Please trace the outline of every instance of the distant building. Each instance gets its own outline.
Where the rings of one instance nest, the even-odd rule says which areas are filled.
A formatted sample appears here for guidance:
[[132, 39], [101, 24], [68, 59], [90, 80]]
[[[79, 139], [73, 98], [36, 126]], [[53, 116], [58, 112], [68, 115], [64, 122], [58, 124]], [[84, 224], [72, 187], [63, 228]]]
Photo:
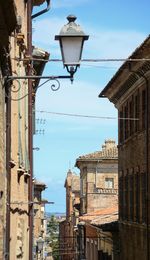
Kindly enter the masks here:
[[[67, 178], [66, 178], [64, 186], [66, 189], [66, 219], [68, 222], [71, 218], [72, 219], [74, 212], [74, 207], [75, 205], [80, 203], [80, 180], [79, 176], [74, 173], [70, 172], [72, 171], [70, 169], [67, 174]], [[76, 225], [76, 219], [74, 224]]]
[[[80, 170], [80, 214], [78, 228], [76, 233], [78, 240], [78, 245], [79, 259], [95, 260], [102, 259], [118, 259], [118, 253], [115, 253], [114, 248], [117, 247], [116, 243], [118, 236], [114, 237], [114, 232], [118, 235], [117, 219], [118, 221], [118, 151], [117, 146], [114, 140], [108, 139], [102, 146], [102, 150], [89, 154], [78, 157], [75, 164]], [[107, 225], [107, 233], [105, 229], [103, 232], [103, 225]]]
[[76, 243], [77, 243], [75, 235], [75, 229], [78, 223], [79, 212], [78, 208], [80, 201], [80, 180], [79, 176], [73, 173], [69, 170], [66, 178], [64, 187], [66, 188], [66, 219], [59, 224], [60, 242], [60, 254], [61, 260], [77, 259], [77, 255], [76, 248], [77, 248]]
[[[36, 249], [36, 251], [38, 251], [37, 244], [37, 242], [39, 238], [43, 238], [43, 241], [45, 241], [46, 237], [46, 227], [47, 229], [45, 214], [45, 203], [46, 201], [42, 199], [42, 192], [46, 189], [46, 185], [43, 183], [36, 180], [34, 180], [34, 208], [33, 206], [34, 212], [33, 224], [34, 228], [34, 246]], [[43, 244], [43, 256], [44, 254], [45, 248], [46, 248], [45, 244]]]
[[[149, 198], [150, 194], [150, 180], [149, 176], [150, 166], [150, 104], [150, 53], [150, 35], [133, 53], [125, 63], [121, 67], [100, 94], [100, 97], [107, 97], [112, 102], [118, 110], [119, 120], [119, 129], [118, 136], [119, 142], [118, 146], [119, 152], [119, 226], [121, 247], [120, 248], [120, 259], [125, 260], [133, 260], [150, 259], [150, 202]], [[129, 60], [134, 58], [134, 62]]]
[[119, 260], [119, 248], [118, 225], [118, 205], [115, 206], [101, 209], [102, 210], [97, 210], [93, 212], [85, 214], [84, 215], [79, 217], [78, 234], [77, 232], [78, 240], [78, 248], [79, 254], [81, 259], [85, 257], [86, 257], [86, 260], [105, 260], [103, 259], [110, 260]]
[[102, 150], [89, 154], [81, 156], [77, 158], [75, 166], [80, 169], [80, 199], [81, 203], [80, 208], [80, 214], [82, 215], [96, 210], [113, 206], [118, 204], [118, 150], [114, 140], [109, 139], [106, 140], [104, 145], [102, 145]]
[[44, 231], [45, 233], [44, 226], [44, 221], [45, 217], [44, 215], [45, 211], [44, 209], [45, 205], [43, 200], [42, 197], [42, 192], [46, 189], [46, 185], [43, 183], [36, 180], [34, 182], [34, 238], [35, 240], [40, 237], [38, 236], [43, 236]]
[[108, 139], [102, 147], [102, 150], [89, 154], [78, 157], [75, 164], [80, 170], [80, 176], [75, 175], [69, 169], [65, 183], [66, 193], [66, 220], [60, 223], [60, 255], [62, 260], [75, 259], [88, 259], [86, 260], [111, 259], [118, 260], [118, 208], [118, 152], [116, 144], [114, 140]]

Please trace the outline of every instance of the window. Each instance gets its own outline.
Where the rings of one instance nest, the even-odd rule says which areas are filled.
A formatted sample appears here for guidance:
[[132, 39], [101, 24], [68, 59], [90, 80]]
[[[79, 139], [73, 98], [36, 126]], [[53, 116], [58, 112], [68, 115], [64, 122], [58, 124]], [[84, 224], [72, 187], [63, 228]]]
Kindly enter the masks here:
[[122, 120], [123, 116], [123, 111], [120, 111], [119, 116], [119, 131], [120, 143], [124, 142], [123, 141], [123, 118]]
[[[139, 119], [139, 112], [140, 102], [139, 91], [138, 93], [135, 97], [135, 119]], [[139, 129], [139, 120], [135, 120], [135, 131], [136, 133]]]
[[129, 196], [130, 210], [130, 220], [133, 221], [134, 215], [134, 190], [133, 192], [134, 186], [134, 180], [133, 175], [130, 175], [129, 178], [129, 185], [130, 191], [129, 189], [129, 194], [130, 198]]
[[129, 103], [129, 118], [130, 116], [129, 124], [130, 124], [129, 128], [130, 132], [130, 137], [134, 132], [134, 119], [133, 121], [134, 115], [134, 100], [132, 96], [132, 99]]
[[144, 130], [146, 125], [145, 123], [146, 117], [146, 92], [144, 89], [142, 92], [142, 130]]
[[124, 204], [124, 211], [125, 209], [124, 216], [124, 217], [127, 221], [128, 219], [129, 215], [128, 217], [129, 205], [129, 201], [128, 203], [129, 197], [129, 187], [128, 182], [129, 180], [128, 171], [127, 169], [127, 173], [125, 177], [125, 184], [124, 182], [125, 188], [124, 186], [125, 190], [124, 188], [124, 194], [125, 198], [123, 199], [125, 199]]
[[125, 139], [129, 138], [128, 137], [128, 118], [127, 120], [128, 116], [128, 103], [127, 103], [124, 109], [124, 114], [125, 120], [124, 124], [125, 128]]
[[114, 179], [112, 178], [105, 178], [105, 188], [112, 189], [114, 188]]
[[140, 175], [137, 171], [136, 175], [136, 179], [135, 182], [136, 186], [135, 184], [136, 197], [135, 199], [136, 211], [136, 222], [140, 222], [140, 209], [141, 205], [140, 200]]
[[126, 185], [124, 184], [126, 184], [125, 180], [125, 176], [123, 174], [122, 181], [122, 191], [123, 189], [122, 194], [123, 192], [122, 197], [123, 195], [122, 201], [123, 199], [122, 206], [123, 204], [122, 213], [122, 219], [125, 220], [126, 218]]
[[81, 196], [85, 196], [87, 191], [86, 192], [87, 180], [87, 173], [86, 175], [87, 171], [87, 169], [88, 168], [84, 167], [82, 177], [81, 175], [80, 182], [81, 192]]
[[142, 195], [142, 222], [145, 223], [146, 221], [146, 173], [142, 173], [141, 176], [141, 185], [142, 193], [141, 191]]
[[124, 206], [123, 202], [124, 204], [123, 197], [123, 176], [122, 176], [120, 177], [119, 178], [119, 208], [120, 218], [123, 219], [123, 214]]

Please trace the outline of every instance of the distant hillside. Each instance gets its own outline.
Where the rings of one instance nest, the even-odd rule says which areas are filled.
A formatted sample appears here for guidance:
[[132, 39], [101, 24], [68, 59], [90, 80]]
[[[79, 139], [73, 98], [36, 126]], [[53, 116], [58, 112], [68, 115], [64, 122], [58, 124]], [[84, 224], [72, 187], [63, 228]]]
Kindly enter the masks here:
[[51, 217], [53, 215], [57, 218], [61, 217], [65, 217], [66, 214], [65, 213], [53, 212], [46, 212], [45, 214], [47, 218]]

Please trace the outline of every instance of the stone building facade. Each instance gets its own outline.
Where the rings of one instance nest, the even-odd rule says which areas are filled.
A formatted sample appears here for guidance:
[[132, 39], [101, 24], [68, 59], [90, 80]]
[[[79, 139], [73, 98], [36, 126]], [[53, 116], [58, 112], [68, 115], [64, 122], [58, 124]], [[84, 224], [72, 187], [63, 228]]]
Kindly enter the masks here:
[[81, 215], [100, 209], [109, 207], [113, 205], [117, 205], [118, 201], [118, 150], [114, 140], [106, 140], [104, 145], [102, 146], [102, 150], [89, 154], [77, 158], [75, 166], [80, 169], [80, 203], [81, 201], [80, 210]]
[[[127, 260], [137, 259], [135, 260], [150, 259], [150, 203], [149, 199], [150, 189], [150, 181], [149, 177], [150, 165], [150, 143], [149, 139], [150, 129], [150, 119], [149, 115], [150, 107], [150, 62], [147, 60], [132, 62], [126, 61], [100, 94], [100, 97], [108, 97], [111, 102], [113, 102], [119, 113], [119, 129], [118, 134], [119, 144], [118, 143], [119, 152], [119, 229], [121, 241], [120, 254], [120, 259]], [[129, 58], [132, 59], [150, 59], [150, 37], [147, 37], [143, 43], [137, 48]]]
[[66, 188], [66, 219], [59, 224], [60, 242], [60, 256], [62, 260], [77, 259], [77, 243], [75, 234], [75, 230], [77, 226], [78, 222], [79, 212], [78, 206], [80, 202], [80, 180], [79, 176], [69, 170], [66, 178], [64, 187]]
[[[32, 137], [33, 133], [32, 129], [33, 117], [32, 119], [33, 97], [33, 93], [35, 96], [35, 87], [39, 84], [33, 81], [23, 79], [9, 80], [5, 77], [12, 76], [24, 76], [33, 74], [33, 65], [30, 58], [32, 58], [32, 28], [31, 15], [34, 5], [39, 5], [47, 1], [41, 0], [28, 1], [24, 0], [2, 0], [0, 3], [0, 21], [1, 25], [0, 32], [0, 105], [0, 177], [1, 181], [0, 186], [0, 259], [14, 260], [15, 259], [32, 259], [32, 235], [33, 223], [32, 176], [33, 169], [32, 164]], [[42, 73], [45, 62], [39, 62], [38, 69], [41, 68], [38, 74]]]
[[[42, 199], [42, 192], [46, 189], [46, 185], [43, 183], [36, 180], [34, 182], [34, 217], [33, 221], [34, 231], [34, 247], [37, 254], [37, 240], [40, 238], [38, 237], [42, 237], [45, 242], [46, 234], [46, 228], [45, 221], [46, 223], [45, 214], [45, 202], [47, 202]], [[44, 249], [45, 245], [43, 245], [43, 255], [44, 253]]]
[[7, 206], [7, 178], [9, 175], [9, 171], [10, 149], [10, 118], [9, 114], [10, 110], [10, 101], [8, 97], [9, 89], [4, 79], [5, 76], [12, 72], [11, 67], [9, 55], [10, 54], [9, 43], [9, 39], [11, 34], [14, 30], [17, 24], [16, 17], [16, 12], [14, 2], [9, 0], [10, 1], [0, 1], [0, 259], [4, 259], [6, 255], [6, 245], [7, 229], [6, 231], [7, 226], [6, 222], [8, 218], [6, 218]]
[[44, 236], [41, 234], [45, 233], [44, 226], [44, 211], [43, 206], [44, 208], [44, 202], [47, 202], [42, 199], [42, 192], [46, 189], [46, 185], [43, 183], [36, 180], [34, 182], [34, 238], [35, 240], [39, 238], [40, 236]]
[[[29, 192], [30, 170], [29, 153], [28, 138], [29, 134], [28, 109], [28, 82], [24, 80], [14, 80], [12, 84], [11, 93], [11, 160], [13, 163], [11, 170], [10, 177], [10, 209], [9, 207], [10, 215], [10, 233], [9, 256], [9, 260], [18, 259], [29, 259], [29, 216], [28, 218], [30, 204], [29, 203]], [[17, 14], [17, 26], [11, 38], [11, 57], [12, 75], [17, 76], [26, 75], [28, 68], [28, 63], [26, 64], [22, 61], [15, 60], [17, 58], [24, 58], [27, 52], [28, 48], [28, 37], [27, 33], [28, 29], [28, 19], [30, 19], [28, 16], [28, 8], [27, 4], [23, 1], [15, 1], [16, 10]]]
[[101, 151], [99, 151], [78, 157], [75, 164], [80, 170], [80, 176], [75, 175], [69, 170], [65, 183], [66, 193], [66, 219], [60, 223], [60, 255], [63, 260], [73, 259], [102, 260], [104, 259], [109, 260], [113, 259], [118, 260], [118, 253], [116, 253], [118, 229], [117, 223], [118, 217], [118, 150], [115, 141], [110, 139], [105, 141]]
[[118, 205], [110, 207], [101, 209], [102, 210], [97, 210], [93, 212], [85, 214], [84, 215], [79, 217], [79, 222], [77, 235], [78, 237], [78, 250], [80, 258], [79, 259], [85, 258], [88, 260], [119, 260], [119, 247], [118, 224]]
[[[117, 224], [118, 216], [118, 149], [116, 144], [114, 140], [109, 139], [105, 141], [105, 142], [101, 150], [93, 153], [78, 157], [75, 164], [80, 170], [80, 212], [78, 228], [77, 233], [78, 245], [79, 259], [97, 260], [110, 259], [118, 259], [113, 250], [116, 245], [116, 240], [114, 240], [113, 231], [112, 225]], [[103, 232], [103, 225], [107, 225], [107, 232], [105, 229]], [[117, 235], [117, 227], [115, 231]]]

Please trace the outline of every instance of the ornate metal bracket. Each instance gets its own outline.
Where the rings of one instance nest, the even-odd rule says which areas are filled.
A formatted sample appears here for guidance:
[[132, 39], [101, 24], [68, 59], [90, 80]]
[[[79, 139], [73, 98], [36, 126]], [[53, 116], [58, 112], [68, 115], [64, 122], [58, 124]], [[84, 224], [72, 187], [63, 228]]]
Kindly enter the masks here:
[[[60, 84], [59, 79], [70, 79], [72, 84], [73, 82], [73, 78], [74, 80], [73, 75], [75, 73], [70, 73], [70, 76], [64, 76], [66, 75], [62, 76], [36, 76], [38, 75], [30, 76], [6, 76], [5, 75], [4, 80], [6, 84], [10, 82], [15, 80], [18, 81], [22, 79], [34, 80], [35, 79], [46, 79], [46, 81], [40, 85], [39, 84], [38, 88], [40, 87], [49, 81], [56, 81], [57, 85], [56, 84], [52, 84], [51, 86], [51, 90], [56, 91], [60, 88]], [[16, 91], [14, 90], [13, 90], [14, 92]], [[18, 89], [17, 90], [18, 92]]]

